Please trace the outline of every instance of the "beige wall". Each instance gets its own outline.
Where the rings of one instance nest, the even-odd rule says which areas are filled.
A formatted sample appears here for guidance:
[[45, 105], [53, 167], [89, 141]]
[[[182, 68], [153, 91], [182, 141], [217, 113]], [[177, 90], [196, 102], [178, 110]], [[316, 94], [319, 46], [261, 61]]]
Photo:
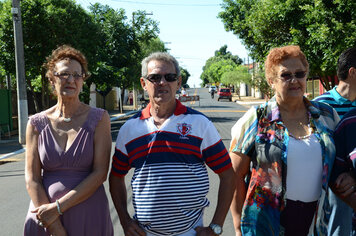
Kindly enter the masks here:
[[[116, 92], [117, 91], [113, 90], [106, 96], [105, 100], [106, 104], [106, 110], [113, 110], [117, 108], [116, 101]], [[96, 106], [100, 108], [104, 108], [104, 101], [102, 96], [98, 93], [96, 93]]]

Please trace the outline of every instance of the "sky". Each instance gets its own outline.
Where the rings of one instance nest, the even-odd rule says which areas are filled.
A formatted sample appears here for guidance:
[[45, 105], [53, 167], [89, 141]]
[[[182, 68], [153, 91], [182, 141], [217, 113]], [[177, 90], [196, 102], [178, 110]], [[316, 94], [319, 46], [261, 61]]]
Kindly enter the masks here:
[[142, 10], [153, 14], [146, 16], [158, 22], [158, 26], [160, 30], [159, 37], [162, 41], [166, 43], [166, 47], [170, 49], [169, 53], [177, 59], [181, 67], [187, 69], [190, 74], [188, 81], [189, 87], [200, 87], [201, 82], [200, 77], [202, 72], [202, 68], [210, 57], [214, 56], [214, 52], [222, 46], [227, 45], [227, 50], [231, 52], [233, 55], [237, 55], [247, 63], [248, 52], [237, 37], [231, 32], [226, 32], [223, 24], [220, 18], [217, 18], [218, 14], [222, 10], [221, 6], [222, 0], [121, 0], [102, 0], [98, 1], [86, 0], [75, 0], [85, 9], [92, 4], [99, 2], [104, 5], [107, 5], [116, 10], [123, 8], [129, 20], [132, 16], [132, 12]]

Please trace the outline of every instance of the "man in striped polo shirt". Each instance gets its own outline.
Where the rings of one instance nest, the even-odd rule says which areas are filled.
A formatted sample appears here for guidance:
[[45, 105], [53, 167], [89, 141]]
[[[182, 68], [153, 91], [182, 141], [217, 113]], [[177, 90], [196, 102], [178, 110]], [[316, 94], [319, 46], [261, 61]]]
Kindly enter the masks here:
[[[182, 236], [199, 235], [221, 235], [222, 227], [231, 202], [234, 188], [233, 172], [229, 155], [216, 129], [208, 118], [201, 113], [185, 106], [175, 99], [175, 95], [181, 84], [181, 80], [178, 62], [170, 54], [157, 52], [150, 55], [142, 61], [142, 76], [140, 80], [143, 89], [147, 91], [150, 101], [148, 106], [130, 119], [121, 127], [117, 138], [110, 176], [110, 192], [121, 222], [125, 235], [178, 235]], [[209, 180], [206, 165], [219, 175], [220, 182], [217, 206], [209, 227], [204, 227], [202, 217], [204, 208], [208, 206], [209, 202], [206, 196], [209, 190]], [[131, 167], [135, 170], [131, 181], [132, 189], [132, 198], [135, 214], [132, 219], [127, 210], [127, 195], [125, 183], [125, 176]]]
[[[350, 48], [343, 52], [338, 59], [337, 69], [337, 73], [339, 81], [339, 84], [329, 91], [315, 98], [314, 100], [327, 103], [334, 108], [342, 119], [347, 112], [356, 107], [356, 48]], [[352, 209], [332, 192], [333, 191], [329, 190], [329, 198], [331, 209], [331, 213], [328, 228], [328, 235], [337, 236], [346, 236], [353, 235], [352, 232], [352, 224]]]

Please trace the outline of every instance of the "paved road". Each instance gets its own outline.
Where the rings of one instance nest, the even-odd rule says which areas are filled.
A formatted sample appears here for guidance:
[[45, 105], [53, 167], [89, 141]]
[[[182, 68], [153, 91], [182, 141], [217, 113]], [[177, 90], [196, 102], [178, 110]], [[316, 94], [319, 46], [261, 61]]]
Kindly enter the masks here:
[[[10, 162], [0, 165], [0, 235], [23, 235], [23, 224], [30, 199], [25, 189], [24, 176], [24, 153], [12, 157]], [[198, 102], [185, 102], [184, 105], [189, 106], [200, 111], [210, 118], [218, 130], [226, 147], [229, 147], [230, 135], [230, 130], [232, 126], [244, 113], [248, 109], [248, 105], [242, 106], [227, 100], [218, 102], [216, 99], [211, 99], [208, 89], [188, 89], [189, 95], [200, 94], [200, 107]], [[211, 205], [205, 211], [204, 219], [205, 225], [209, 223], [213, 215], [215, 209], [217, 198], [216, 199], [219, 182], [218, 176], [209, 171], [210, 185], [210, 190], [208, 195]], [[113, 205], [110, 200], [110, 206], [111, 214], [115, 229], [115, 236], [123, 235], [122, 229]], [[234, 236], [231, 214], [229, 213], [225, 222], [223, 236]], [[125, 121], [117, 121], [112, 123], [113, 151], [118, 130]], [[132, 174], [130, 172], [127, 178], [128, 194], [131, 195], [131, 191], [129, 182]], [[129, 199], [129, 210], [132, 214], [133, 210], [130, 196]], [[105, 182], [106, 191], [108, 189], [107, 181]]]

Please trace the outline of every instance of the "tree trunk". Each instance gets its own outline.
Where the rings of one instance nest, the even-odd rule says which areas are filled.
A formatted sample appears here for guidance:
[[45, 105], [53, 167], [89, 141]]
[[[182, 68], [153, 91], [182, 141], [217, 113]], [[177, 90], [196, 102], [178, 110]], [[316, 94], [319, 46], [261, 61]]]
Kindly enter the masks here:
[[35, 93], [33, 89], [33, 86], [32, 86], [30, 78], [27, 77], [26, 80], [27, 80], [27, 84], [30, 90], [30, 92], [33, 98], [35, 109], [36, 113], [39, 113], [40, 111], [39, 105], [35, 95]]

